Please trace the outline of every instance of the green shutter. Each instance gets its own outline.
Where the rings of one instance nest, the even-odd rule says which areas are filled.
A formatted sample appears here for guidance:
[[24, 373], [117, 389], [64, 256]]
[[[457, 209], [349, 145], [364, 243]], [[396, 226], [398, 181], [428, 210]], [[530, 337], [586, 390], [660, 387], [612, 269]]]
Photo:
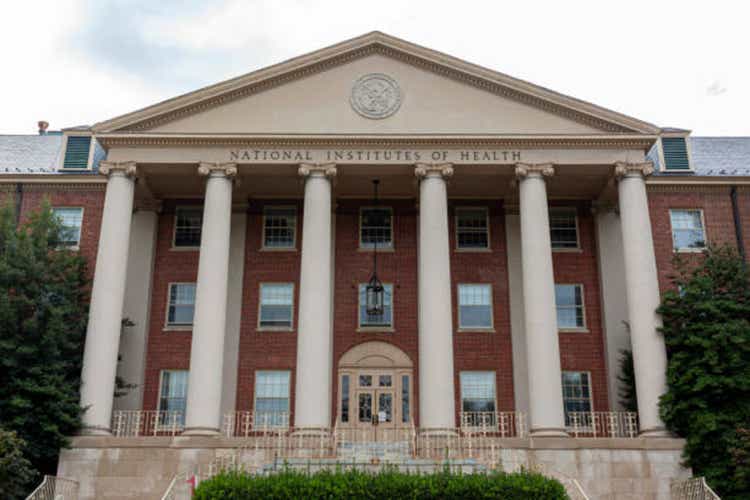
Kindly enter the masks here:
[[88, 166], [88, 161], [92, 138], [89, 136], [69, 136], [67, 139], [67, 143], [63, 165], [63, 168], [68, 169], [86, 169]]
[[662, 137], [662, 143], [665, 165], [665, 170], [669, 171], [678, 170], [690, 170], [686, 140], [684, 137]]

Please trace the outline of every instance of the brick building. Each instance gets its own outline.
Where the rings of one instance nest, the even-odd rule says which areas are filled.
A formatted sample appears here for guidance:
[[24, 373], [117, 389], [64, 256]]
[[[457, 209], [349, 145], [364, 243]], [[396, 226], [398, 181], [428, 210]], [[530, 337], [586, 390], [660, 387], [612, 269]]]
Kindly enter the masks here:
[[[662, 128], [379, 33], [373, 33], [95, 125], [30, 136], [0, 136], [0, 194], [15, 200], [22, 217], [47, 197], [71, 231], [69, 244], [87, 257], [94, 280], [83, 375], [84, 431], [60, 470], [70, 471], [78, 449], [118, 447], [117, 437], [174, 434], [203, 439], [235, 436], [241, 428], [355, 429], [377, 442], [377, 431], [410, 427], [422, 433], [489, 427], [508, 436], [565, 439], [577, 432], [622, 434], [618, 360], [622, 349], [633, 349], [639, 408], [637, 432], [644, 450], [668, 441], [656, 408], [665, 384], [665, 352], [654, 310], [668, 282], [675, 253], [698, 259], [706, 245], [727, 243], [743, 251], [750, 245], [750, 139], [693, 137], [685, 130]], [[382, 308], [372, 314], [366, 287], [375, 269], [384, 287]], [[112, 398], [115, 374], [136, 385], [125, 397]], [[121, 329], [121, 318], [129, 318], [135, 326]], [[379, 180], [377, 200], [372, 199], [374, 179]]]

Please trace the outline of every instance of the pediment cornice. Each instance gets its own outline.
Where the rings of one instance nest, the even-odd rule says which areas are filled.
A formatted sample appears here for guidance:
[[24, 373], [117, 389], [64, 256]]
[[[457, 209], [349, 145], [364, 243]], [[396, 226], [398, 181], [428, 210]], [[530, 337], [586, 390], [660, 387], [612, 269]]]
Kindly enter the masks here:
[[593, 127], [608, 133], [658, 134], [660, 129], [656, 126], [544, 88], [378, 32], [374, 32], [309, 54], [168, 100], [146, 108], [94, 125], [93, 130], [98, 133], [120, 131], [143, 132], [163, 124], [195, 114], [347, 63], [374, 54], [379, 54], [486, 91]]

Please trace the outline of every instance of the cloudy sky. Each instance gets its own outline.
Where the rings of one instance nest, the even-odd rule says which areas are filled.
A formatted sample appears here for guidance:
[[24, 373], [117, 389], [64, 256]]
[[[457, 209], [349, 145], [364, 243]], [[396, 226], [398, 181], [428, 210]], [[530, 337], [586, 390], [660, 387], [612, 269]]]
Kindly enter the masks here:
[[720, 0], [537, 1], [349, 0], [54, 0], [5, 1], [0, 22], [2, 105], [0, 109], [0, 133], [35, 133], [37, 120], [49, 120], [52, 129], [90, 124], [371, 31], [376, 29], [659, 125], [689, 128], [697, 135], [750, 135], [750, 65], [748, 61], [750, 5], [746, 1]]

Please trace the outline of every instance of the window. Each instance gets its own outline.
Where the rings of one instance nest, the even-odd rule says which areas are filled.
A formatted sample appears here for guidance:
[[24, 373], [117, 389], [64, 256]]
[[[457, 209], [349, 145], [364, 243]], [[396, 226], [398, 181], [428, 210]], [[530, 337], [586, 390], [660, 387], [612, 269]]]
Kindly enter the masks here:
[[487, 425], [494, 425], [494, 412], [496, 411], [495, 398], [495, 372], [489, 371], [466, 371], [460, 373], [461, 399], [462, 425], [474, 426]]
[[366, 284], [359, 284], [359, 327], [392, 327], [392, 293], [393, 287], [389, 284], [384, 284], [384, 301], [383, 314], [377, 315], [371, 315], [367, 313], [366, 298]]
[[174, 243], [174, 247], [200, 247], [203, 209], [199, 207], [177, 207], [175, 218]]
[[341, 422], [345, 423], [349, 423], [349, 390], [350, 376], [346, 374], [341, 376], [341, 392], [342, 396], [341, 405]]
[[474, 328], [488, 329], [493, 327], [491, 285], [471, 284], [458, 284], [458, 291], [459, 317], [459, 328], [469, 329]]
[[402, 420], [403, 423], [410, 423], [410, 375], [402, 375]]
[[288, 329], [292, 327], [293, 305], [293, 283], [279, 283], [275, 284], [265, 283], [260, 285], [260, 303], [259, 326], [262, 328], [279, 328]]
[[63, 169], [87, 169], [89, 165], [89, 159], [92, 142], [92, 136], [67, 136], [66, 141], [65, 153], [63, 160]]
[[566, 425], [571, 426], [571, 421], [570, 412], [592, 412], [592, 403], [590, 387], [589, 372], [574, 372], [564, 371], [562, 374], [562, 379], [563, 401]]
[[582, 285], [576, 284], [555, 284], [555, 295], [557, 314], [558, 329], [576, 329], [585, 328], [584, 309], [583, 300]]
[[703, 220], [702, 211], [698, 209], [674, 209], [670, 211], [670, 217], [672, 230], [673, 246], [676, 251], [696, 249], [704, 249], [706, 246], [706, 240], [703, 227]]
[[169, 303], [167, 324], [170, 326], [185, 326], [192, 325], [194, 312], [196, 285], [193, 283], [172, 283], [169, 287]]
[[52, 209], [53, 213], [59, 220], [62, 226], [61, 233], [61, 245], [67, 247], [78, 247], [80, 240], [83, 212], [83, 208], [67, 208], [60, 207]]
[[488, 222], [488, 214], [486, 208], [456, 208], [456, 226], [457, 248], [462, 249], [485, 249], [489, 248]]
[[271, 249], [292, 249], [295, 247], [296, 233], [296, 208], [292, 207], [264, 207], [264, 212], [263, 229], [264, 233], [263, 238], [263, 247]]
[[390, 248], [393, 246], [392, 237], [392, 208], [384, 207], [386, 208], [362, 208], [360, 214], [360, 244], [361, 248], [373, 248], [377, 242], [378, 248]]
[[553, 249], [577, 249], [579, 246], [578, 241], [576, 209], [563, 208], [565, 209], [551, 209], [549, 213], [550, 234], [551, 238], [551, 245]]
[[188, 377], [188, 370], [163, 370], [161, 373], [161, 384], [158, 410], [160, 411], [158, 419], [159, 425], [166, 426], [176, 423], [183, 427], [185, 417]]
[[289, 425], [290, 371], [256, 371], [254, 419], [255, 426], [265, 426], [284, 427]]

